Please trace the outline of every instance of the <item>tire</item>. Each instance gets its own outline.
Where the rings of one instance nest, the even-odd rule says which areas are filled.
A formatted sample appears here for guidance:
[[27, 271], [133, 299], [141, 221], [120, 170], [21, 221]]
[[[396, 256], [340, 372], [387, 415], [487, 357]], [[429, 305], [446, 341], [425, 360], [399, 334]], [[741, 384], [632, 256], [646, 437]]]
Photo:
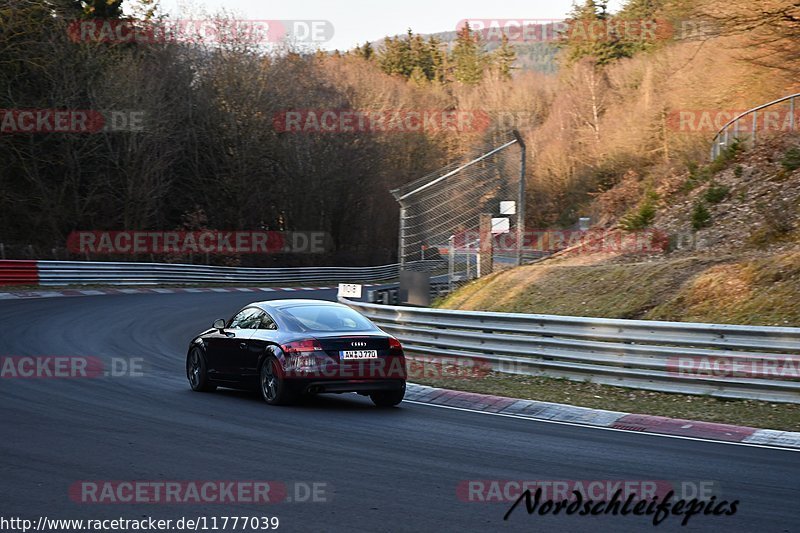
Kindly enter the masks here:
[[187, 376], [192, 390], [198, 392], [212, 392], [216, 390], [217, 386], [211, 383], [208, 378], [206, 362], [199, 348], [194, 348], [187, 354], [186, 367]]
[[401, 403], [404, 397], [406, 387], [404, 382], [402, 388], [398, 390], [386, 391], [378, 391], [370, 394], [370, 398], [377, 407], [386, 408], [393, 407]]
[[271, 405], [289, 405], [293, 403], [297, 400], [297, 394], [282, 376], [282, 372], [280, 364], [274, 356], [269, 356], [262, 363], [259, 373], [259, 388], [261, 395], [265, 402]]

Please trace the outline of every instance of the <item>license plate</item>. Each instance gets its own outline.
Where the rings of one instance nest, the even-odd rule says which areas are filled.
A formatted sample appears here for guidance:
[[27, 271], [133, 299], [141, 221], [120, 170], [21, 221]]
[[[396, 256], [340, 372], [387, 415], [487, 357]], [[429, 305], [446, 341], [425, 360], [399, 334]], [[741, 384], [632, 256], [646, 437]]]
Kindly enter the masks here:
[[378, 358], [377, 350], [356, 350], [352, 351], [340, 351], [340, 360], [359, 360], [374, 359]]

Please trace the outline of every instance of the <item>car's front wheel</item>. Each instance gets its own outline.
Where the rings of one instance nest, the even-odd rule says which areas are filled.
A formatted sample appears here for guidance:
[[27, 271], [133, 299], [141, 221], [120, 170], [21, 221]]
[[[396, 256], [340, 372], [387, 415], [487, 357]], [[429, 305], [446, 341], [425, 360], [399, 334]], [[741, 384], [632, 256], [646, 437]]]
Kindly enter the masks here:
[[405, 394], [405, 383], [403, 383], [402, 389], [387, 391], [377, 391], [370, 394], [370, 397], [374, 404], [379, 407], [392, 407], [401, 403]]
[[296, 395], [294, 391], [282, 376], [280, 364], [274, 356], [269, 356], [263, 361], [260, 372], [260, 389], [262, 397], [269, 405], [288, 405], [292, 403], [296, 400]]
[[187, 377], [193, 391], [202, 392], [213, 392], [217, 387], [208, 380], [207, 369], [205, 360], [199, 348], [193, 348], [187, 356], [186, 367]]

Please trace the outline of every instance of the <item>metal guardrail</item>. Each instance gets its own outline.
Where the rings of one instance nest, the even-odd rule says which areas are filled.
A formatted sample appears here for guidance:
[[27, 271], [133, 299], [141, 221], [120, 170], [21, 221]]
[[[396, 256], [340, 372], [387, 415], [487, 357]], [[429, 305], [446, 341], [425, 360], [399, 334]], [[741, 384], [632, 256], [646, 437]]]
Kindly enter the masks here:
[[[731, 145], [729, 143], [730, 139], [742, 139], [744, 133], [756, 144], [758, 131], [758, 112], [762, 110], [787, 101], [789, 102], [789, 123], [790, 131], [795, 131], [797, 127], [795, 113], [795, 99], [800, 97], [800, 93], [796, 93], [753, 108], [735, 117], [723, 126], [716, 134], [712, 141], [710, 157], [712, 161], [716, 159], [724, 148]], [[740, 131], [739, 124], [741, 120], [752, 114], [752, 121], [749, 132], [745, 131]]]
[[394, 279], [398, 277], [398, 264], [367, 267], [307, 267], [285, 268], [244, 268], [178, 264], [116, 262], [44, 261], [0, 261], [0, 284], [26, 284], [48, 286], [77, 285], [85, 284], [114, 285], [195, 284], [199, 283], [214, 284], [242, 283], [265, 284], [289, 282], [368, 282]]
[[[462, 311], [378, 305], [340, 299], [373, 320], [378, 326], [397, 337], [411, 356], [477, 359], [498, 372], [546, 376], [651, 390], [783, 402], [800, 403], [800, 383], [797, 379], [800, 348], [800, 328], [725, 325]], [[749, 377], [715, 376], [681, 372], [681, 362], [726, 361], [740, 369], [754, 368], [765, 369], [787, 354], [793, 354], [794, 373], [793, 380], [756, 373]]]

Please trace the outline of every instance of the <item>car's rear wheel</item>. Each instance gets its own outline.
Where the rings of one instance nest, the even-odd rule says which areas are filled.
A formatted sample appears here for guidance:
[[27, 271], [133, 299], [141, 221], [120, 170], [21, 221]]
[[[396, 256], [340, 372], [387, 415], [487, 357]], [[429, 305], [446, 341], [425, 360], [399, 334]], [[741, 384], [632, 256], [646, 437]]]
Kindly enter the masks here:
[[385, 391], [377, 391], [370, 394], [370, 397], [374, 404], [379, 407], [386, 408], [395, 406], [401, 403], [405, 394], [405, 383], [403, 383], [402, 388], [397, 390]]
[[260, 372], [260, 389], [262, 397], [269, 405], [288, 405], [295, 402], [297, 398], [297, 394], [282, 376], [280, 364], [274, 356], [269, 356], [263, 361]]
[[207, 373], [207, 367], [204, 358], [199, 348], [193, 348], [187, 356], [186, 366], [187, 376], [191, 387], [193, 391], [202, 392], [213, 392], [217, 387], [209, 381]]

